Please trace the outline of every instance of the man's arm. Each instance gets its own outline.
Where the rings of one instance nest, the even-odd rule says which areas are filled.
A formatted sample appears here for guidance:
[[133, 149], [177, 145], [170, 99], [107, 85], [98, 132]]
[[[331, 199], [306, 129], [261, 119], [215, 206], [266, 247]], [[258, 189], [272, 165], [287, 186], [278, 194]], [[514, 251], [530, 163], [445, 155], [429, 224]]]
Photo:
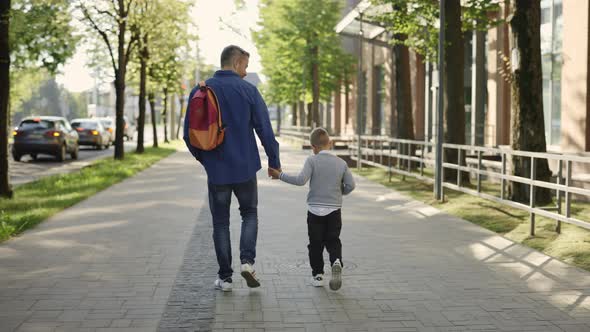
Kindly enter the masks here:
[[252, 114], [252, 118], [255, 130], [265, 150], [265, 152], [268, 158], [268, 167], [276, 169], [280, 169], [281, 167], [279, 155], [279, 145], [275, 138], [272, 128], [267, 107], [263, 99], [258, 90], [254, 88], [255, 93]]
[[299, 174], [295, 176], [284, 173], [281, 173], [279, 177], [280, 180], [287, 183], [299, 186], [305, 185], [310, 179], [313, 172], [313, 169], [310, 158], [308, 158], [305, 163], [303, 168]]
[[351, 193], [355, 188], [355, 182], [351, 172], [349, 168], [347, 166], [343, 177], [342, 191], [343, 195], [347, 195]]
[[193, 96], [196, 92], [198, 88], [198, 86], [190, 93], [189, 98], [187, 104], [187, 108], [185, 114], [183, 133], [183, 139], [188, 149], [195, 158], [199, 161], [200, 161], [200, 154], [199, 150], [195, 148], [190, 144], [189, 131], [189, 120], [190, 102]]

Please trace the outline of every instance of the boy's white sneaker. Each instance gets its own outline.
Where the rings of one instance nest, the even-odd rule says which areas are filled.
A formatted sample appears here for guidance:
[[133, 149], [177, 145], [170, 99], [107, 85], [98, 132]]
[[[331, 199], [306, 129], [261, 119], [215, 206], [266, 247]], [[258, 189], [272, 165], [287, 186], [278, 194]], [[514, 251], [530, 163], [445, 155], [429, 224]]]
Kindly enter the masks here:
[[329, 283], [329, 286], [331, 290], [337, 290], [341, 288], [342, 282], [342, 267], [341, 263], [339, 259], [337, 259], [332, 266], [332, 274], [331, 279]]
[[242, 277], [246, 280], [247, 286], [251, 288], [255, 288], [260, 286], [260, 282], [258, 278], [256, 276], [255, 271], [252, 266], [251, 264], [247, 263], [241, 265], [241, 273]]
[[233, 291], [232, 290], [232, 280], [233, 279], [229, 278], [225, 280], [222, 280], [218, 278], [214, 281], [215, 289], [221, 290], [225, 292]]
[[317, 274], [319, 275], [312, 276], [311, 281], [312, 286], [317, 287], [323, 287], [324, 285], [324, 283], [323, 274]]

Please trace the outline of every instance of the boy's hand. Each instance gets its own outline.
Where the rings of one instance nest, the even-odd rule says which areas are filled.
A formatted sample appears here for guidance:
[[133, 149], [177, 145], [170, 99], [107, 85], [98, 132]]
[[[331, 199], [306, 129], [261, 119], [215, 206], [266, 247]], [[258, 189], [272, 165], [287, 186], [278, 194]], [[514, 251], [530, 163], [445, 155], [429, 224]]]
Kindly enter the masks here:
[[279, 179], [281, 172], [281, 170], [274, 169], [269, 167], [268, 169], [268, 173], [269, 177], [272, 177], [272, 179]]

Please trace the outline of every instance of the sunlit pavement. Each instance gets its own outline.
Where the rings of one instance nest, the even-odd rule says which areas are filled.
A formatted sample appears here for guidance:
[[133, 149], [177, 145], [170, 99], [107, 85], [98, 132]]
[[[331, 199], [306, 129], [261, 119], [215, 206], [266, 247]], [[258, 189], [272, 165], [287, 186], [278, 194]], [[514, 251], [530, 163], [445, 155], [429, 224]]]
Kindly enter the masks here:
[[[204, 172], [186, 152], [180, 152], [158, 163], [153, 167], [59, 214], [19, 237], [0, 245], [0, 331], [353, 331], [465, 331], [469, 330], [534, 331], [590, 331], [590, 274], [507, 240], [488, 231], [406, 198], [379, 185], [357, 178], [357, 190], [345, 199], [343, 213], [343, 288], [337, 292], [309, 286], [305, 198], [308, 188], [291, 186], [267, 179], [262, 170], [259, 175], [259, 231], [256, 268], [263, 285], [257, 289], [248, 289], [238, 273], [234, 276], [234, 290], [230, 293], [215, 292], [212, 287], [217, 269], [213, 248]], [[282, 144], [282, 161], [284, 171], [299, 171], [307, 154]], [[232, 232], [235, 270], [239, 270], [239, 214], [235, 200], [232, 209]]]

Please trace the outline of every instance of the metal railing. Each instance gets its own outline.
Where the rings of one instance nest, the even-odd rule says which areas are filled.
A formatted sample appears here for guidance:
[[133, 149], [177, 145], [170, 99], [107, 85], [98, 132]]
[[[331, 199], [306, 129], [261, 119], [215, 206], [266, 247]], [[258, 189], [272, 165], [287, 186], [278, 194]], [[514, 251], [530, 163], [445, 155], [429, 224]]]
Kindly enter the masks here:
[[[294, 140], [303, 144], [304, 145], [308, 145], [310, 141], [310, 134], [312, 129], [310, 127], [300, 126], [289, 126], [285, 127], [282, 127], [280, 131], [280, 136], [286, 138]], [[335, 149], [347, 149], [348, 145], [351, 141], [352, 137], [346, 136], [331, 136], [331, 140], [333, 141]]]
[[[362, 164], [378, 167], [388, 171], [390, 180], [393, 173], [399, 174], [403, 176], [409, 176], [429, 182], [434, 182], [433, 178], [425, 176], [425, 166], [434, 166], [434, 160], [431, 155], [434, 148], [434, 143], [422, 141], [411, 140], [392, 138], [384, 136], [361, 136], [360, 140], [361, 150], [361, 159], [359, 162], [357, 154], [359, 141], [355, 136], [349, 148], [351, 159]], [[415, 154], [403, 153], [406, 151], [414, 151]], [[417, 172], [412, 172], [412, 169], [417, 169]], [[414, 163], [420, 164], [415, 168]]]
[[281, 137], [285, 137], [291, 139], [292, 139], [303, 142], [304, 143], [309, 142], [309, 136], [311, 131], [311, 127], [299, 126], [283, 126], [280, 131], [280, 133]]
[[[535, 215], [546, 217], [556, 221], [555, 231], [561, 233], [561, 223], [564, 222], [585, 228], [590, 229], [590, 221], [578, 219], [572, 216], [572, 195], [579, 195], [590, 199], [590, 190], [574, 185], [572, 178], [573, 163], [590, 164], [590, 158], [572, 155], [518, 151], [467, 145], [448, 144], [443, 145], [443, 159], [441, 174], [443, 178], [445, 171], [454, 170], [457, 174], [456, 183], [443, 182], [442, 187], [487, 199], [493, 201], [528, 212], [530, 216], [530, 234], [535, 235]], [[363, 164], [388, 170], [390, 179], [393, 173], [412, 177], [434, 183], [433, 177], [426, 175], [424, 169], [426, 165], [435, 168], [434, 143], [421, 141], [399, 139], [380, 136], [361, 136], [360, 142], [356, 137], [349, 146], [352, 159]], [[554, 182], [541, 181], [535, 177], [536, 163], [541, 159], [553, 161], [557, 164], [557, 170]], [[507, 199], [507, 186], [509, 182], [515, 182], [528, 186], [529, 200], [527, 205]], [[512, 175], [509, 166], [509, 160], [514, 157], [521, 157], [529, 160], [528, 166], [530, 167], [529, 177]], [[535, 188], [542, 188], [553, 191], [556, 205], [552, 207], [535, 206]], [[482, 191], [482, 178], [500, 180], [500, 197]], [[502, 161], [499, 171], [489, 168], [484, 168], [484, 159], [486, 157], [494, 156]], [[475, 178], [475, 190], [462, 184], [462, 179], [464, 172]], [[455, 150], [458, 158], [456, 164], [444, 159], [444, 155], [450, 150]], [[462, 166], [460, 160], [469, 153], [469, 161]], [[359, 143], [361, 147], [361, 157], [359, 162], [357, 150]]]

